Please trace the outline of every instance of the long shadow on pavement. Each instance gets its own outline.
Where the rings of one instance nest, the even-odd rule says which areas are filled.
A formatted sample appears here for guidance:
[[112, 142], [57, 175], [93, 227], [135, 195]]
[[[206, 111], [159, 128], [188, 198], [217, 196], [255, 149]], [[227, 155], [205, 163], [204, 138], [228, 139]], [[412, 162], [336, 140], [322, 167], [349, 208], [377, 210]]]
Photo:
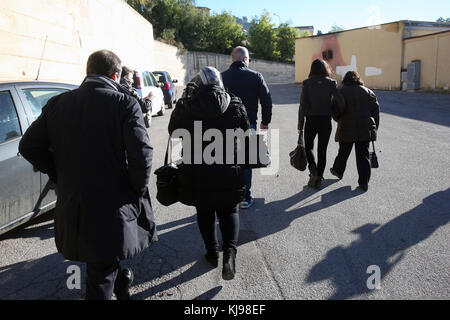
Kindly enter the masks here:
[[[377, 224], [367, 224], [353, 231], [361, 237], [347, 247], [339, 246], [332, 249], [328, 252], [326, 258], [313, 267], [306, 280], [311, 283], [328, 280], [333, 281], [336, 291], [329, 299], [345, 299], [370, 292], [367, 286], [367, 280], [371, 274], [366, 274], [369, 266], [378, 266], [381, 271], [381, 279], [384, 279], [403, 258], [406, 250], [418, 244], [428, 238], [439, 228], [449, 223], [450, 219], [450, 188], [445, 191], [438, 192], [424, 199], [422, 204], [381, 226]], [[351, 280], [346, 276], [351, 274]]]

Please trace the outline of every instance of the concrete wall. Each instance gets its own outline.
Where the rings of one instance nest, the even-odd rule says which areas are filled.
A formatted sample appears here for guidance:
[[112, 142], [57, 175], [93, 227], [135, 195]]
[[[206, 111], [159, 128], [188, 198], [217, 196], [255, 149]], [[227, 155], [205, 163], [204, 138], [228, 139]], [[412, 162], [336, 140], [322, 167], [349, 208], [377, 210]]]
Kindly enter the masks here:
[[[259, 72], [263, 75], [267, 83], [272, 84], [280, 84], [295, 83], [295, 66], [292, 64], [273, 62], [257, 59], [252, 59], [249, 68]], [[220, 72], [227, 70], [231, 64], [231, 57], [228, 55], [219, 54], [204, 52], [188, 52], [186, 56], [186, 81], [187, 81], [196, 75], [202, 67], [209, 66], [216, 67]]]
[[346, 72], [351, 70], [359, 72], [366, 85], [372, 88], [383, 89], [400, 89], [402, 57], [402, 43], [403, 31], [401, 22], [397, 22], [374, 27], [357, 29], [348, 31], [316, 37], [296, 38], [296, 54], [295, 58], [296, 64], [296, 82], [301, 82], [308, 77], [312, 61], [318, 58], [322, 58], [322, 52], [329, 50], [333, 50], [333, 59], [328, 61], [333, 71], [333, 76], [337, 79], [341, 81]]
[[404, 67], [406, 70], [408, 63], [417, 60], [421, 60], [421, 89], [444, 89], [448, 90], [450, 86], [450, 32], [436, 34], [415, 38], [405, 40], [405, 50]]
[[153, 69], [153, 29], [151, 24], [143, 18], [122, 0], [0, 0], [0, 80], [36, 80], [42, 57], [42, 62], [39, 80], [46, 81], [58, 81], [79, 84], [85, 76], [86, 61], [89, 55], [93, 52], [100, 49], [110, 49], [120, 56], [124, 64], [147, 69]]
[[[231, 63], [229, 55], [200, 52], [181, 52], [175, 47], [153, 40], [153, 29], [151, 24], [130, 7], [122, 0], [0, 0], [0, 81], [11, 80], [28, 81], [36, 79], [39, 71], [39, 80], [79, 84], [84, 79], [87, 59], [92, 52], [101, 49], [113, 50], [122, 59], [123, 65], [144, 70], [154, 71], [159, 70], [169, 72], [173, 78], [179, 80], [182, 87], [204, 66], [213, 66], [222, 71], [226, 70]], [[294, 83], [294, 65], [255, 60], [250, 64], [252, 68], [262, 73], [268, 83]]]

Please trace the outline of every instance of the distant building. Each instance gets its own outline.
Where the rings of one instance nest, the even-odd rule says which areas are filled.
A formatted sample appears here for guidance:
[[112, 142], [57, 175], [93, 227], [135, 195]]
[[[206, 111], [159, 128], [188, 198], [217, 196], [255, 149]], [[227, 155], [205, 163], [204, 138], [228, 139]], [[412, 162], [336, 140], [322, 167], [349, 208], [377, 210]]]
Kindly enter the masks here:
[[211, 10], [210, 8], [206, 7], [197, 7], [197, 9], [205, 13], [205, 15], [210, 16]]
[[296, 39], [296, 54], [295, 58], [296, 82], [301, 82], [308, 77], [312, 61], [318, 58], [326, 60], [332, 68], [334, 77], [341, 81], [347, 71], [358, 71], [367, 86], [376, 89], [396, 90], [401, 89], [435, 89], [439, 88], [448, 89], [450, 84], [450, 25], [445, 23], [414, 21], [406, 20], [379, 25], [308, 37], [300, 37]]
[[250, 27], [251, 24], [246, 16], [245, 16], [241, 18], [235, 17], [237, 23], [242, 25], [243, 33], [246, 35], [248, 35], [248, 31]]
[[309, 33], [310, 36], [313, 36], [314, 34], [314, 26], [297, 26], [293, 28], [296, 28], [298, 30], [300, 35], [302, 35], [305, 31]]

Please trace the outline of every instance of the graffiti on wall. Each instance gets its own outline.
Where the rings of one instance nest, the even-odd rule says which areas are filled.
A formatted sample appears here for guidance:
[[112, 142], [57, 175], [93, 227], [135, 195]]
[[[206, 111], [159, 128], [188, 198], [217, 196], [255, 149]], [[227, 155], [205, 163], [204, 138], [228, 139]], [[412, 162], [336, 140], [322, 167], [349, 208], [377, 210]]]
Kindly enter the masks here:
[[[322, 59], [326, 61], [330, 66], [333, 72], [336, 76], [340, 76], [342, 80], [346, 73], [350, 71], [358, 71], [357, 59], [357, 55], [352, 55], [350, 60], [350, 64], [346, 63], [343, 57], [341, 48], [338, 40], [336, 35], [324, 36], [320, 52], [315, 53], [312, 57], [312, 61], [318, 59]], [[382, 75], [382, 69], [377, 67], [371, 66], [366, 66], [364, 76], [367, 77], [379, 76]]]

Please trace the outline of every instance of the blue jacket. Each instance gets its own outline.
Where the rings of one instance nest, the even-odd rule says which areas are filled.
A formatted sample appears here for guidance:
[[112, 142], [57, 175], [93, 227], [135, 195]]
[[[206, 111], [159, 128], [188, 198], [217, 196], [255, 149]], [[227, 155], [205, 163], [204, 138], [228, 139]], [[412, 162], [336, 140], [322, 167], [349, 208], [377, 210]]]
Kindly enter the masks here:
[[233, 63], [228, 70], [222, 73], [223, 82], [226, 89], [233, 94], [240, 98], [246, 108], [249, 121], [251, 125], [256, 125], [258, 116], [258, 102], [260, 102], [262, 107], [262, 123], [265, 125], [269, 125], [272, 117], [272, 99], [267, 85], [262, 75], [256, 71], [250, 70], [243, 62], [239, 61]]

